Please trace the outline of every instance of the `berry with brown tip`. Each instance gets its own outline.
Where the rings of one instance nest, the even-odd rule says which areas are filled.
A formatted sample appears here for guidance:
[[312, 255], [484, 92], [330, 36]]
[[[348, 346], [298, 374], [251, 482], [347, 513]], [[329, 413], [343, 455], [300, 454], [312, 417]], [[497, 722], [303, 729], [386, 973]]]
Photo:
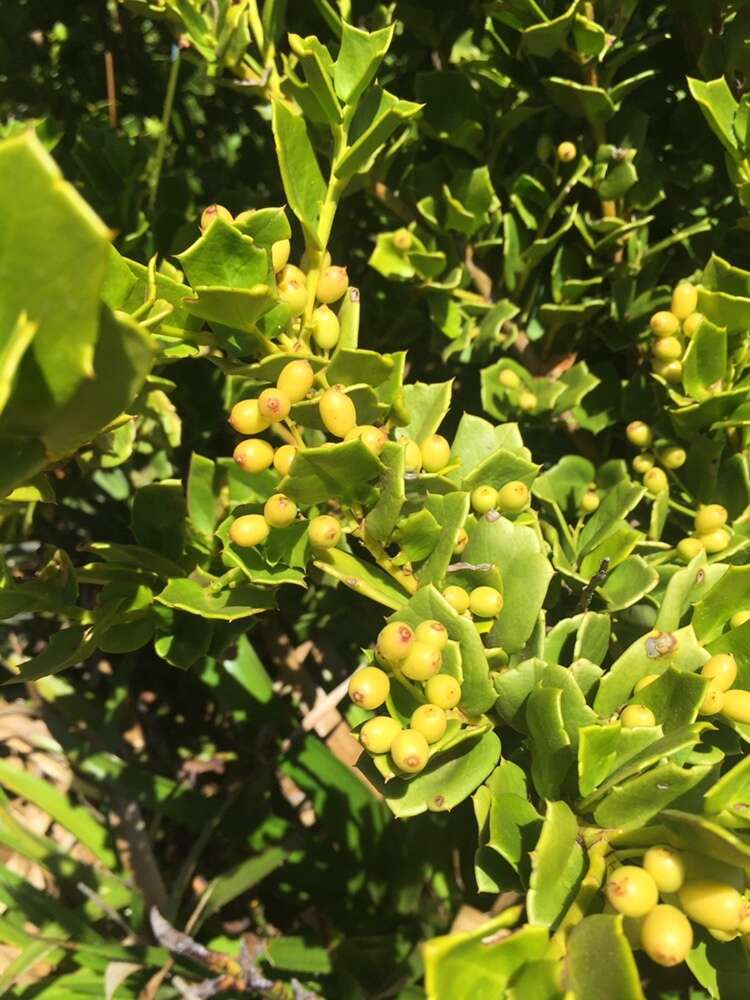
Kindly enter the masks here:
[[557, 157], [560, 163], [570, 163], [577, 157], [577, 149], [575, 144], [570, 141], [562, 141], [557, 148]]
[[297, 507], [293, 500], [280, 493], [277, 493], [268, 498], [264, 506], [264, 516], [267, 522], [271, 527], [278, 528], [282, 528], [287, 527], [294, 522], [297, 514]]
[[319, 277], [316, 292], [317, 300], [324, 304], [329, 304], [341, 298], [348, 287], [348, 275], [345, 267], [329, 266], [323, 269]]
[[443, 589], [442, 594], [445, 599], [459, 614], [463, 614], [469, 609], [470, 603], [469, 593], [465, 589], [455, 585], [450, 585]]
[[442, 665], [442, 656], [440, 650], [423, 642], [415, 641], [411, 647], [406, 657], [400, 665], [401, 672], [410, 680], [424, 682], [439, 672]]
[[260, 433], [271, 425], [260, 413], [257, 399], [249, 399], [240, 401], [233, 406], [228, 420], [235, 431], [244, 435], [252, 435]]
[[425, 704], [416, 709], [411, 717], [410, 724], [411, 728], [424, 736], [429, 745], [439, 741], [445, 733], [447, 726], [447, 719], [443, 709], [433, 704]]
[[272, 446], [264, 440], [256, 438], [251, 438], [239, 442], [233, 453], [234, 461], [246, 472], [254, 474], [265, 471], [271, 466], [274, 454]]
[[334, 436], [343, 439], [357, 425], [356, 410], [353, 402], [340, 386], [333, 386], [324, 391], [320, 398], [319, 409], [321, 419], [328, 432]]
[[369, 710], [374, 710], [378, 708], [385, 702], [390, 690], [390, 683], [387, 673], [376, 667], [368, 666], [359, 670], [351, 677], [348, 687], [348, 693], [351, 700], [360, 707]]
[[224, 222], [233, 223], [233, 217], [230, 211], [225, 207], [219, 204], [213, 204], [206, 207], [201, 214], [200, 224], [200, 228], [202, 232], [206, 231], [216, 218], [221, 218]]
[[401, 663], [409, 653], [414, 643], [415, 637], [413, 629], [405, 622], [394, 621], [387, 624], [379, 633], [376, 644], [376, 649], [379, 656], [384, 662], [390, 665]]
[[452, 709], [459, 704], [461, 696], [461, 687], [458, 681], [448, 674], [439, 673], [428, 679], [425, 686], [425, 692], [429, 702], [445, 710]]
[[710, 504], [700, 508], [694, 518], [695, 530], [700, 534], [706, 534], [716, 530], [724, 526], [728, 518], [728, 512], [724, 506], [717, 504]]
[[402, 729], [401, 723], [389, 716], [377, 716], [368, 720], [360, 729], [359, 738], [361, 743], [370, 754], [377, 755], [389, 752], [395, 738]]
[[678, 319], [672, 312], [663, 310], [653, 314], [650, 320], [650, 327], [653, 334], [657, 337], [672, 337], [680, 330], [680, 324]]
[[309, 361], [305, 359], [296, 359], [286, 364], [279, 375], [276, 384], [277, 390], [283, 394], [292, 404], [302, 401], [313, 386], [314, 378], [314, 371]]
[[650, 426], [644, 422], [639, 420], [635, 420], [630, 422], [626, 427], [626, 436], [629, 442], [637, 447], [648, 447], [652, 442], [653, 438], [653, 434]]
[[423, 735], [411, 729], [404, 729], [398, 733], [391, 744], [390, 753], [393, 762], [399, 770], [409, 773], [417, 773], [425, 768], [429, 757], [429, 747]]
[[309, 522], [308, 529], [308, 537], [312, 547], [318, 549], [326, 549], [335, 547], [340, 540], [342, 532], [340, 522], [331, 515], [318, 515]]
[[496, 589], [489, 586], [480, 586], [473, 589], [469, 595], [469, 606], [473, 614], [479, 617], [486, 618], [493, 618], [499, 615], [503, 607], [503, 595]]
[[493, 487], [489, 485], [482, 485], [477, 487], [472, 491], [470, 500], [473, 510], [480, 515], [486, 513], [495, 507], [498, 495], [498, 491]]
[[260, 415], [271, 423], [275, 423], [283, 420], [288, 416], [291, 406], [290, 400], [286, 393], [277, 388], [267, 388], [262, 391], [258, 398], [258, 406]]
[[658, 904], [658, 889], [653, 877], [644, 869], [634, 865], [623, 865], [610, 873], [606, 886], [606, 895], [609, 902], [617, 912], [629, 917], [642, 917]]
[[643, 921], [640, 938], [643, 949], [652, 961], [664, 967], [671, 967], [679, 964], [685, 960], [693, 945], [693, 931], [689, 920], [678, 908], [669, 904], [658, 904], [646, 915]]
[[440, 622], [434, 619], [428, 619], [420, 622], [415, 631], [415, 636], [417, 640], [433, 647], [441, 651], [445, 648], [449, 640], [448, 632], [445, 626]]

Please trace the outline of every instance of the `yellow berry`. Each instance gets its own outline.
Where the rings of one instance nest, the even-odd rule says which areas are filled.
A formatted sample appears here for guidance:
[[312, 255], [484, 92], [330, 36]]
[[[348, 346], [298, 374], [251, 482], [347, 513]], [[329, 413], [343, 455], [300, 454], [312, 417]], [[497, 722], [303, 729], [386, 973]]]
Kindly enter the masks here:
[[410, 231], [402, 228], [396, 231], [393, 235], [393, 245], [398, 249], [402, 251], [407, 251], [413, 246], [413, 237]]
[[600, 499], [597, 493], [594, 491], [589, 490], [582, 496], [580, 504], [581, 510], [585, 513], [592, 513], [598, 509], [600, 505]]
[[429, 747], [423, 735], [411, 729], [403, 729], [395, 736], [390, 749], [391, 758], [398, 769], [408, 773], [416, 773], [424, 769], [429, 756]]
[[641, 475], [644, 474], [654, 467], [655, 461], [654, 455], [650, 453], [644, 453], [634, 457], [631, 464], [635, 472]]
[[401, 438], [399, 442], [404, 444], [405, 452], [405, 472], [418, 473], [422, 467], [422, 455], [421, 450], [416, 441], [406, 438]]
[[233, 217], [230, 211], [223, 206], [218, 204], [212, 204], [203, 210], [200, 221], [200, 229], [204, 233], [216, 218], [220, 218], [227, 223], [233, 223]]
[[707, 533], [698, 536], [707, 553], [711, 554], [715, 554], [725, 550], [730, 545], [731, 537], [728, 531], [724, 528], [719, 528], [714, 531]]
[[668, 469], [675, 470], [683, 466], [687, 459], [686, 451], [682, 448], [678, 446], [669, 446], [661, 451], [659, 458], [663, 465]]
[[658, 902], [658, 889], [653, 877], [644, 869], [634, 865], [624, 865], [611, 872], [606, 885], [606, 895], [609, 902], [617, 912], [629, 917], [640, 917], [648, 913]]
[[653, 334], [657, 337], [673, 337], [679, 330], [680, 326], [678, 318], [671, 311], [658, 311], [650, 318], [650, 327]]
[[377, 667], [368, 666], [359, 670], [351, 677], [348, 687], [348, 692], [350, 699], [363, 709], [374, 710], [378, 708], [385, 702], [390, 690], [390, 682], [386, 673]]
[[668, 488], [668, 480], [664, 471], [658, 468], [652, 468], [644, 475], [643, 480], [644, 485], [647, 491], [650, 495], [655, 496]]
[[705, 549], [699, 538], [687, 537], [682, 539], [677, 543], [676, 550], [681, 559], [685, 562], [689, 562], [697, 555]]
[[375, 755], [389, 752], [393, 741], [402, 728], [398, 721], [389, 716], [377, 716], [368, 720], [361, 728], [359, 734], [360, 741], [367, 751]]
[[292, 264], [287, 264], [277, 276], [277, 283], [283, 283], [293, 281], [305, 287], [307, 279], [304, 271], [298, 267]]
[[378, 655], [385, 663], [392, 665], [402, 662], [406, 657], [413, 646], [415, 637], [413, 629], [407, 624], [403, 622], [394, 621], [387, 624], [379, 633], [376, 645]]
[[651, 960], [664, 967], [672, 967], [683, 962], [692, 948], [693, 940], [693, 932], [690, 922], [684, 914], [674, 906], [667, 904], [658, 904], [645, 916], [641, 930], [641, 943], [644, 950]]
[[458, 705], [461, 695], [461, 687], [457, 680], [448, 674], [439, 673], [428, 679], [425, 686], [425, 692], [429, 702], [445, 710], [451, 709]]
[[433, 434], [426, 439], [422, 444], [420, 449], [421, 451], [422, 465], [425, 471], [431, 473], [435, 473], [440, 471], [448, 465], [450, 458], [450, 444], [444, 437], [438, 434]]
[[283, 476], [288, 475], [296, 456], [297, 450], [293, 445], [282, 445], [274, 451], [273, 464], [275, 469]]
[[360, 439], [365, 446], [375, 455], [379, 455], [383, 449], [387, 441], [387, 436], [383, 430], [372, 425], [357, 425], [345, 435], [345, 441]]
[[700, 508], [695, 517], [695, 530], [700, 534], [706, 534], [716, 530], [724, 526], [728, 518], [728, 513], [725, 507], [718, 504], [711, 504]]
[[297, 514], [297, 506], [291, 499], [282, 494], [278, 493], [272, 495], [266, 502], [264, 506], [264, 516], [269, 525], [276, 528], [283, 528], [288, 526], [294, 522]]
[[645, 853], [643, 859], [643, 867], [652, 877], [660, 893], [675, 893], [680, 889], [685, 879], [685, 865], [680, 852], [668, 847], [655, 846], [648, 849]]
[[439, 672], [442, 664], [442, 656], [440, 650], [424, 642], [415, 641], [400, 666], [401, 671], [408, 679], [423, 682]]
[[484, 514], [494, 508], [497, 500], [498, 492], [495, 488], [489, 485], [483, 485], [475, 488], [471, 494], [471, 505], [475, 512], [479, 514]]
[[268, 428], [270, 422], [260, 415], [257, 398], [240, 401], [234, 405], [230, 413], [229, 422], [236, 431], [244, 435], [252, 435], [257, 434]]
[[573, 161], [577, 155], [577, 149], [574, 143], [569, 141], [562, 141], [557, 148], [557, 158], [562, 163], [568, 163]]
[[334, 386], [324, 391], [320, 398], [319, 409], [321, 419], [328, 432], [334, 436], [343, 439], [356, 425], [356, 410], [353, 402], [340, 386]]
[[519, 395], [518, 405], [521, 410], [525, 412], [531, 412], [535, 410], [537, 406], [538, 400], [536, 395], [529, 391], [524, 391]]
[[331, 515], [320, 515], [313, 518], [308, 524], [308, 538], [313, 548], [324, 549], [335, 547], [341, 538], [341, 527], [339, 521]]
[[679, 891], [679, 899], [682, 908], [690, 919], [705, 927], [730, 932], [736, 931], [745, 915], [745, 901], [742, 895], [730, 885], [711, 879], [700, 879], [685, 882]]
[[293, 318], [300, 315], [304, 312], [307, 300], [307, 292], [306, 285], [293, 279], [277, 282], [277, 292], [280, 301], [287, 305]]
[[433, 647], [441, 651], [446, 647], [449, 639], [448, 632], [445, 626], [439, 621], [432, 619], [428, 619], [420, 622], [415, 631], [415, 636], [417, 640]]
[[507, 389], [517, 389], [520, 385], [520, 379], [516, 372], [508, 368], [504, 368], [499, 371], [498, 380], [503, 387]]
[[442, 595], [449, 604], [461, 615], [469, 609], [470, 601], [469, 594], [465, 589], [455, 585], [449, 585], [442, 591]]
[[323, 269], [319, 277], [316, 292], [316, 296], [319, 302], [326, 304], [334, 302], [342, 297], [348, 286], [348, 277], [346, 267], [329, 266]]
[[469, 599], [469, 605], [473, 614], [479, 617], [488, 618], [493, 618], [499, 615], [503, 607], [503, 595], [496, 589], [489, 586], [480, 586], [475, 588], [470, 592]]
[[653, 727], [656, 723], [655, 717], [652, 711], [646, 706], [639, 704], [630, 704], [623, 709], [620, 715], [620, 722], [624, 728]]
[[750, 620], [750, 611], [744, 610], [743, 611], [739, 611], [732, 615], [730, 622], [730, 626], [732, 629], [740, 627]]
[[676, 384], [680, 382], [682, 378], [683, 367], [681, 361], [676, 361], [662, 362], [658, 361], [654, 363], [654, 371], [670, 384]]
[[702, 666], [700, 672], [702, 676], [708, 679], [721, 691], [727, 691], [735, 683], [737, 676], [737, 665], [734, 655], [725, 653], [719, 653], [711, 656]]
[[725, 692], [724, 697], [724, 703], [722, 709], [722, 714], [732, 721], [745, 725], [750, 724], [750, 691], [738, 689], [733, 689]]
[[258, 398], [258, 406], [261, 416], [273, 423], [278, 422], [284, 419], [288, 416], [291, 406], [290, 398], [282, 391], [276, 388], [268, 388], [263, 390]]
[[411, 728], [423, 735], [429, 745], [440, 740], [445, 733], [447, 726], [447, 719], [443, 709], [433, 704], [425, 704], [416, 709], [411, 717], [410, 724]]
[[235, 462], [245, 471], [249, 473], [260, 473], [269, 468], [273, 460], [273, 448], [269, 443], [261, 439], [253, 438], [240, 441], [234, 450], [233, 457]]
[[660, 675], [656, 674], [648, 674], [639, 680], [634, 687], [634, 692], [637, 693], [647, 687], [655, 681], [658, 680]]
[[528, 507], [530, 500], [530, 493], [528, 487], [522, 481], [509, 481], [499, 491], [497, 495], [497, 505], [500, 510], [505, 513], [519, 513]]
[[664, 337], [656, 340], [652, 348], [652, 353], [654, 357], [661, 361], [668, 362], [676, 361], [682, 357], [683, 349], [679, 340], [675, 337]]
[[671, 306], [671, 312], [681, 321], [686, 319], [695, 312], [698, 302], [698, 292], [696, 287], [689, 282], [682, 282], [675, 287], [673, 292]]
[[316, 344], [323, 350], [330, 350], [338, 343], [340, 335], [340, 325], [337, 315], [326, 305], [320, 305], [314, 311], [312, 317], [312, 335]]
[[312, 387], [314, 380], [314, 371], [308, 360], [298, 359], [290, 362], [284, 366], [277, 380], [277, 389], [288, 398], [289, 402], [293, 404], [303, 400]]
[[683, 334], [688, 338], [693, 337], [697, 331], [704, 317], [701, 313], [694, 312], [684, 320], [682, 326]]
[[267, 539], [269, 532], [269, 526], [262, 514], [248, 514], [236, 518], [231, 524], [229, 533], [230, 539], [234, 544], [240, 547], [253, 547], [262, 543]]
[[713, 715], [717, 714], [722, 710], [724, 701], [724, 693], [719, 687], [714, 684], [710, 684], [705, 693], [704, 698], [699, 709], [700, 715]]
[[464, 551], [469, 540], [468, 532], [464, 528], [458, 529], [458, 531], [453, 551], [454, 554], [460, 554]]
[[649, 425], [642, 421], [635, 420], [629, 423], [626, 428], [626, 436], [629, 442], [637, 447], [647, 447], [652, 443], [653, 437], [652, 431]]
[[280, 272], [287, 263], [290, 254], [291, 244], [289, 239], [283, 239], [277, 241], [272, 244], [271, 252], [272, 258], [272, 265], [274, 273]]

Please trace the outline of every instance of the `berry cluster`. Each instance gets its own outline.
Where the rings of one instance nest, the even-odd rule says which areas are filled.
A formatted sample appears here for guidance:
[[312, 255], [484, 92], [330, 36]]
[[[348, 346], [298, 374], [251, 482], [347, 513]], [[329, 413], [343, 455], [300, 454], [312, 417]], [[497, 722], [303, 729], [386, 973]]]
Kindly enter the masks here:
[[[655, 451], [648, 450], [654, 442], [652, 427], [642, 421], [638, 420], [629, 423], [626, 428], [626, 436], [631, 444], [641, 449], [641, 453], [633, 458], [632, 465], [635, 472], [643, 477], [642, 481], [649, 495], [655, 496], [669, 488], [669, 481], [664, 469], [675, 471], [683, 466], [687, 459], [687, 454], [681, 446], [665, 441], [660, 441]], [[658, 461], [664, 468], [656, 466]]]
[[445, 736], [449, 718], [463, 721], [463, 716], [457, 707], [461, 697], [461, 684], [450, 674], [442, 672], [444, 650], [449, 640], [448, 630], [438, 620], [428, 619], [419, 623], [415, 629], [403, 621], [392, 621], [381, 630], [376, 643], [375, 656], [385, 669], [373, 666], [365, 667], [354, 674], [349, 683], [349, 696], [359, 707], [373, 711], [384, 705], [389, 696], [392, 676], [395, 683], [403, 683], [421, 704], [413, 711], [407, 728], [391, 715], [378, 715], [366, 720], [358, 734], [362, 746], [372, 755], [390, 754], [391, 761], [399, 771], [412, 774], [422, 771], [429, 759], [431, 746], [438, 743]]
[[682, 361], [687, 341], [694, 335], [703, 319], [702, 315], [696, 311], [698, 303], [698, 292], [695, 286], [688, 282], [683, 282], [673, 290], [671, 309], [656, 312], [650, 319], [650, 328], [654, 338], [651, 350], [652, 356], [651, 360], [652, 370], [669, 384], [678, 384], [682, 381], [683, 369]]
[[726, 526], [728, 512], [724, 507], [718, 504], [710, 504], [700, 508], [694, 517], [694, 533], [680, 541], [677, 546], [677, 551], [681, 558], [687, 562], [703, 550], [709, 554], [715, 554], [723, 551], [731, 544], [731, 536]]
[[498, 376], [499, 383], [506, 391], [510, 402], [523, 412], [531, 413], [536, 410], [538, 403], [537, 397], [522, 381], [520, 376], [512, 368], [500, 368]]
[[[693, 944], [692, 922], [705, 928], [716, 940], [725, 941], [750, 934], [750, 900], [744, 895], [745, 879], [743, 872], [697, 854], [679, 851], [667, 846], [654, 846], [647, 849], [642, 858], [642, 866], [626, 864], [611, 868], [605, 889], [608, 906], [625, 917], [624, 928], [632, 947], [641, 947], [655, 963], [669, 967], [684, 961]], [[730, 884], [727, 878], [733, 878], [737, 884]]]

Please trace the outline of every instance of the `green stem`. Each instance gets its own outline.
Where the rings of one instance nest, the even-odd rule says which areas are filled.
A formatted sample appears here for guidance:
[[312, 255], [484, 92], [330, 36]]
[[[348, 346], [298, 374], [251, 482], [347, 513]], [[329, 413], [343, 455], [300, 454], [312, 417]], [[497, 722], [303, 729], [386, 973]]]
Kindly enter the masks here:
[[177, 45], [173, 45], [171, 52], [171, 64], [161, 122], [161, 132], [158, 141], [154, 171], [152, 176], [151, 189], [148, 204], [149, 213], [153, 212], [155, 206], [163, 164], [176, 91], [180, 60], [180, 51]]
[[395, 565], [382, 545], [367, 535], [367, 527], [363, 524], [359, 534], [362, 543], [375, 560], [378, 566], [386, 572], [395, 580], [410, 594], [415, 594], [418, 588], [418, 583], [412, 575], [408, 575]]

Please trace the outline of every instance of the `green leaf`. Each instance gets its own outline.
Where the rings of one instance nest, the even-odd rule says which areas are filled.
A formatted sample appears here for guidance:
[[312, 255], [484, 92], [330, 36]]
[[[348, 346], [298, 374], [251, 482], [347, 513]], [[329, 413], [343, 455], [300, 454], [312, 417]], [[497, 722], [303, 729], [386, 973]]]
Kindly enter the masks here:
[[421, 586], [429, 583], [440, 586], [445, 578], [448, 567], [452, 559], [459, 530], [463, 525], [469, 512], [469, 494], [465, 492], [453, 492], [443, 496], [428, 495], [424, 508], [437, 520], [441, 527], [441, 533], [434, 548], [429, 557], [417, 574]]
[[347, 145], [342, 155], [334, 164], [334, 173], [339, 182], [346, 182], [356, 174], [367, 169], [394, 130], [406, 122], [421, 110], [421, 105], [410, 101], [399, 99], [381, 88], [374, 86], [369, 88], [353, 117], [347, 136]]
[[558, 77], [552, 77], [544, 81], [544, 88], [551, 101], [559, 107], [567, 114], [575, 118], [586, 118], [589, 122], [606, 121], [615, 114], [615, 107], [607, 92], [598, 87], [585, 85]]
[[188, 669], [208, 653], [214, 630], [213, 622], [204, 620], [197, 616], [179, 611], [174, 611], [168, 624], [168, 632], [159, 636], [154, 644], [157, 654], [172, 665], [182, 669]]
[[133, 501], [131, 517], [131, 524], [134, 536], [139, 544], [165, 556], [169, 559], [177, 561], [182, 553], [185, 539], [185, 520], [186, 505], [181, 483], [176, 480], [165, 480], [161, 482], [149, 484], [136, 491]]
[[665, 810], [661, 815], [660, 820], [667, 828], [673, 836], [675, 846], [682, 847], [741, 868], [750, 867], [750, 843], [706, 818], [678, 810]]
[[194, 452], [191, 457], [186, 489], [187, 511], [191, 522], [196, 531], [206, 539], [210, 541], [216, 524], [217, 514], [216, 466], [212, 460]]
[[573, 4], [562, 14], [555, 18], [541, 23], [532, 25], [524, 29], [521, 36], [521, 44], [530, 55], [545, 58], [550, 58], [559, 50], [564, 47], [568, 35], [572, 27], [578, 5], [578, 0], [574, 0]]
[[651, 566], [640, 556], [629, 556], [611, 571], [599, 591], [606, 601], [611, 611], [616, 611], [629, 607], [655, 588], [659, 582], [659, 576], [655, 569]]
[[[186, 297], [183, 301], [185, 308], [194, 316], [212, 323], [219, 324], [250, 334], [255, 333], [256, 322], [275, 305], [276, 300], [270, 286], [266, 284], [257, 284], [250, 288], [232, 288], [205, 286], [195, 286], [195, 297]], [[252, 346], [263, 344], [257, 334]]]
[[0, 248], [0, 344], [5, 351], [21, 314], [25, 313], [27, 321], [38, 328], [22, 361], [14, 394], [15, 421], [31, 435], [48, 425], [49, 410], [68, 401], [84, 378], [91, 378], [100, 320], [99, 296], [107, 266], [110, 236], [106, 227], [63, 176], [32, 130], [28, 131], [0, 143], [0, 172], [4, 181], [0, 199], [0, 215], [3, 220]]
[[253, 210], [249, 214], [242, 213], [243, 219], [235, 219], [233, 225], [245, 236], [251, 237], [256, 244], [267, 247], [272, 247], [273, 243], [291, 237], [291, 228], [284, 208], [267, 207]]
[[574, 753], [563, 723], [562, 706], [563, 691], [559, 688], [544, 688], [538, 687], [530, 693], [526, 706], [526, 720], [533, 747], [531, 773], [535, 788], [540, 797], [551, 799], [559, 797], [561, 787], [574, 760]]
[[323, 249], [317, 234], [321, 208], [326, 195], [326, 185], [307, 130], [305, 119], [280, 98], [273, 102], [273, 130], [282, 181], [291, 208], [303, 227], [307, 243], [317, 249]]
[[670, 579], [661, 603], [654, 627], [662, 631], [671, 631], [677, 629], [688, 607], [699, 597], [707, 582], [707, 567], [705, 551], [698, 554], [687, 566], [677, 571]]
[[0, 449], [2, 449], [3, 461], [0, 467], [0, 497], [6, 498], [16, 487], [20, 486], [37, 474], [47, 465], [47, 459], [44, 446], [41, 441], [23, 437], [2, 435], [0, 439]]
[[588, 520], [579, 537], [578, 546], [579, 555], [583, 556], [590, 552], [613, 532], [620, 522], [639, 502], [645, 491], [643, 487], [628, 481], [623, 481], [618, 483], [607, 492], [597, 510]]
[[555, 928], [575, 896], [586, 868], [583, 848], [578, 840], [578, 823], [575, 815], [563, 801], [552, 801], [547, 803], [547, 809], [539, 839], [532, 853], [532, 869], [526, 904], [529, 922]]
[[282, 847], [269, 847], [259, 854], [240, 862], [235, 866], [211, 881], [208, 891], [208, 903], [204, 911], [204, 916], [210, 916], [257, 884], [286, 862], [289, 852]]
[[313, 976], [326, 975], [332, 971], [331, 959], [327, 950], [323, 947], [310, 944], [303, 937], [286, 936], [271, 938], [267, 940], [263, 956], [274, 968], [301, 973], [306, 973]]
[[727, 338], [725, 329], [714, 325], [705, 317], [690, 340], [683, 358], [683, 383], [686, 393], [699, 400], [709, 393], [711, 387], [718, 383], [725, 377], [727, 360]]
[[699, 674], [677, 669], [671, 666], [654, 681], [633, 696], [632, 700], [651, 709], [658, 723], [666, 733], [695, 721], [709, 685], [708, 681]]
[[382, 383], [391, 373], [394, 367], [394, 361], [391, 356], [380, 354], [374, 351], [358, 349], [349, 349], [342, 347], [336, 353], [326, 370], [326, 378], [330, 385], [340, 384], [346, 386], [365, 384], [375, 387]]
[[417, 382], [404, 386], [404, 404], [409, 415], [409, 422], [399, 429], [399, 434], [412, 439], [421, 444], [430, 436], [436, 432], [449, 408], [452, 388], [452, 380], [446, 382], [428, 384]]
[[691, 94], [698, 104], [709, 126], [727, 151], [734, 156], [738, 156], [739, 152], [733, 126], [738, 106], [724, 77], [706, 82], [688, 77], [687, 81]]
[[330, 125], [335, 126], [342, 121], [342, 111], [333, 86], [333, 82], [321, 56], [322, 47], [316, 38], [312, 37], [304, 39], [295, 33], [289, 33], [288, 37], [290, 48], [298, 58], [302, 66], [305, 77], [326, 118]]
[[373, 492], [370, 484], [384, 474], [385, 468], [379, 459], [358, 439], [353, 441], [307, 448], [296, 456], [291, 472], [279, 483], [279, 491], [305, 506], [326, 502], [332, 497], [348, 502], [366, 499]]
[[[387, 442], [380, 456], [380, 460], [385, 468], [385, 473], [379, 484], [380, 492], [377, 502], [367, 514], [365, 522], [367, 533], [382, 544], [387, 543], [396, 527], [405, 499], [404, 479], [405, 465], [405, 448], [395, 442]], [[404, 542], [402, 530], [399, 540], [403, 548]], [[421, 513], [430, 516], [424, 509]]]
[[750, 566], [730, 566], [722, 576], [694, 607], [692, 625], [699, 640], [706, 644], [719, 637], [733, 614], [750, 606]]
[[177, 256], [192, 288], [208, 286], [237, 289], [248, 289], [258, 284], [273, 284], [270, 259], [267, 250], [257, 247], [251, 237], [243, 235], [234, 225], [217, 217], [195, 243]]
[[612, 788], [594, 810], [594, 819], [599, 826], [630, 830], [643, 828], [666, 807], [703, 782], [713, 771], [712, 765], [696, 766], [687, 769], [668, 762]]
[[334, 85], [339, 98], [347, 104], [356, 104], [375, 76], [382, 60], [390, 46], [395, 25], [391, 25], [372, 32], [362, 30], [342, 20], [341, 46], [334, 68]]
[[38, 324], [29, 320], [26, 313], [21, 312], [14, 323], [7, 331], [0, 330], [0, 412], [1, 414], [11, 395], [17, 372], [25, 353], [38, 329]]
[[408, 596], [390, 575], [376, 566], [364, 562], [337, 547], [319, 554], [314, 564], [323, 572], [334, 577], [356, 592], [392, 609], [399, 610], [405, 603]]
[[596, 724], [582, 728], [579, 733], [578, 768], [579, 788], [582, 796], [588, 796], [606, 779], [626, 762], [653, 742], [655, 729], [647, 727], [625, 728], [618, 721], [607, 725]]
[[567, 985], [577, 1000], [645, 1000], [637, 967], [623, 930], [623, 917], [603, 914], [596, 914], [586, 917], [572, 928], [568, 944], [567, 967]]
[[170, 580], [164, 590], [155, 596], [155, 600], [169, 607], [207, 618], [228, 621], [234, 621], [254, 615], [274, 607], [275, 603], [272, 591], [247, 584], [242, 584], [230, 590], [213, 591], [207, 588], [202, 588], [196, 581], [182, 578]]
[[705, 811], [710, 815], [717, 814], [739, 802], [746, 804], [750, 795], [750, 756], [745, 756], [741, 761], [722, 775], [705, 794], [704, 801]]

